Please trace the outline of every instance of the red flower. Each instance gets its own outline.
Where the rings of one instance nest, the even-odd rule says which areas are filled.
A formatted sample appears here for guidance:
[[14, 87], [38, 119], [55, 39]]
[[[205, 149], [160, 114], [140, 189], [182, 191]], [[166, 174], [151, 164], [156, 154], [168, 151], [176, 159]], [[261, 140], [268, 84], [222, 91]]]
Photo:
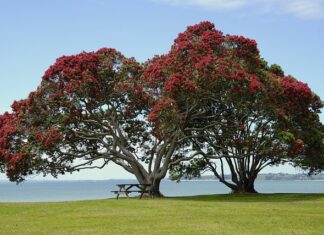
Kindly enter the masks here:
[[260, 89], [261, 85], [259, 78], [255, 75], [250, 75], [249, 88], [249, 92], [253, 94], [254, 93]]

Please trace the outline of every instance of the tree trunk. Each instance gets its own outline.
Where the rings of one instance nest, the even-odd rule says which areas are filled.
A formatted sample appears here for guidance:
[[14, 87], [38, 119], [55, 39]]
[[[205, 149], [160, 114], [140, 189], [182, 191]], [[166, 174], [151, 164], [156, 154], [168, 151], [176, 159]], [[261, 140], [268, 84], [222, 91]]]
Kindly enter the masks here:
[[257, 192], [254, 187], [254, 184], [255, 178], [247, 178], [249, 179], [245, 179], [240, 181], [235, 185], [237, 186], [232, 189], [232, 193], [257, 193]]
[[153, 198], [163, 197], [163, 195], [160, 191], [160, 185], [162, 178], [158, 176], [156, 176], [157, 174], [152, 173], [150, 174], [135, 174], [135, 175], [137, 179], [140, 184], [148, 184], [152, 185], [148, 187], [145, 189], [149, 192], [143, 194], [143, 197], [155, 197]]
[[151, 186], [150, 191], [150, 196], [153, 197], [163, 197], [163, 195], [160, 191], [160, 188], [161, 178], [152, 178], [151, 183], [150, 181]]

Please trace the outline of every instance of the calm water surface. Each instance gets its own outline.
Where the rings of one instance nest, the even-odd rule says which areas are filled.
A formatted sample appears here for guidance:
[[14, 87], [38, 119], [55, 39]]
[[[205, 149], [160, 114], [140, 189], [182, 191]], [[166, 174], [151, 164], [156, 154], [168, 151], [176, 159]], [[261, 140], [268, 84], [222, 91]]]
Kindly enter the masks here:
[[[112, 198], [116, 196], [110, 190], [116, 190], [116, 184], [121, 183], [137, 183], [137, 180], [99, 180], [97, 181], [27, 181], [17, 185], [14, 183], [0, 181], [0, 202], [23, 202], [46, 201], [65, 201], [74, 200], [97, 199]], [[229, 189], [217, 181], [183, 181], [179, 183], [167, 180], [161, 182], [161, 192], [166, 196], [183, 196], [205, 194], [221, 194], [228, 193]], [[255, 185], [258, 192], [263, 193], [324, 193], [324, 181], [317, 181], [311, 180], [307, 181], [279, 180], [257, 180]]]

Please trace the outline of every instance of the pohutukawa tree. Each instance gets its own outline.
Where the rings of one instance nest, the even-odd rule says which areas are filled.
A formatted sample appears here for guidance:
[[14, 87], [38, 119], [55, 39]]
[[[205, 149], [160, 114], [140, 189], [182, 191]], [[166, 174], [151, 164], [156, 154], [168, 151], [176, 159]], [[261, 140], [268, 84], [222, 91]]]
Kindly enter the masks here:
[[120, 166], [130, 173], [135, 175], [140, 183], [152, 184], [152, 191], [154, 196], [161, 196], [159, 189], [161, 179], [164, 178], [171, 164], [178, 145], [179, 133], [175, 132], [159, 135], [158, 130], [147, 118], [155, 101], [149, 96], [148, 89], [144, 89], [141, 75], [143, 70], [142, 66], [133, 59], [126, 58], [120, 53], [113, 49], [104, 48], [96, 52], [84, 53], [73, 56], [64, 56], [60, 58], [45, 72], [40, 85], [36, 91], [31, 93], [27, 99], [12, 104], [13, 113], [1, 116], [0, 131], [1, 145], [0, 156], [7, 161], [6, 167], [9, 178], [16, 181], [23, 180], [25, 175], [35, 172], [54, 175], [77, 171], [84, 169], [97, 168], [101, 169], [111, 162]]
[[[152, 191], [155, 196], [160, 196], [159, 188], [160, 182], [171, 168], [173, 177], [199, 175], [202, 171], [211, 170], [220, 181], [236, 192], [255, 192], [254, 183], [258, 173], [267, 166], [281, 164], [287, 162], [315, 173], [324, 168], [323, 147], [324, 126], [320, 123], [318, 114], [322, 106], [322, 102], [310, 89], [307, 85], [289, 76], [285, 76], [280, 66], [274, 65], [269, 67], [260, 56], [255, 41], [239, 36], [224, 35], [208, 22], [188, 27], [185, 32], [180, 34], [168, 54], [155, 57], [142, 66], [133, 59], [129, 59], [113, 49], [101, 49], [97, 52], [83, 53], [73, 56], [62, 56], [46, 72], [38, 89], [30, 94], [27, 99], [12, 103], [12, 112], [0, 116], [0, 170], [6, 170], [9, 178], [14, 181], [22, 181], [27, 174], [38, 173], [57, 175], [91, 168], [102, 168], [112, 161], [137, 177], [139, 182], [152, 184]], [[227, 165], [232, 175], [230, 179], [225, 178], [225, 169]]]
[[[235, 192], [255, 192], [254, 183], [258, 173], [266, 167], [288, 162], [294, 165], [309, 169], [311, 173], [322, 170], [324, 165], [323, 148], [323, 126], [320, 122], [318, 114], [322, 105], [320, 98], [312, 92], [308, 86], [290, 76], [285, 76], [279, 65], [268, 66], [266, 62], [261, 58], [255, 41], [239, 36], [224, 35], [219, 31], [215, 29], [213, 23], [203, 22], [199, 24], [188, 27], [184, 33], [180, 33], [169, 53], [151, 60], [147, 69], [144, 73], [147, 80], [155, 84], [157, 93], [160, 100], [150, 116], [151, 120], [156, 122], [158, 126], [168, 132], [169, 123], [179, 126], [190, 141], [192, 150], [191, 154], [196, 157], [190, 161], [177, 164], [172, 166], [172, 176], [177, 179], [185, 176], [189, 177], [198, 175], [203, 171], [210, 170], [223, 183]], [[231, 174], [230, 179], [225, 178], [225, 169], [227, 165]], [[185, 159], [185, 155], [178, 158]]]

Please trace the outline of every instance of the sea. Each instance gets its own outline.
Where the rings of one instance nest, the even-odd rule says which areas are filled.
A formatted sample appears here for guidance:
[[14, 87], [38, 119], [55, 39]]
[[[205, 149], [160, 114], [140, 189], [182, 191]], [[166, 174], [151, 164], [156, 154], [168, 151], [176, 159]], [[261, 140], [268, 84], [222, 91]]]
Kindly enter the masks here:
[[[37, 181], [35, 180], [27, 181], [17, 184], [5, 181], [0, 181], [0, 202], [45, 202], [87, 200], [114, 198], [115, 196], [111, 191], [117, 189], [115, 184], [137, 183], [137, 180], [120, 180], [115, 179], [111, 180], [91, 180], [69, 181], [63, 180], [51, 181]], [[217, 180], [191, 180], [178, 182], [167, 180], [162, 180], [160, 188], [161, 192], [166, 196], [186, 196], [195, 195], [218, 194], [224, 194], [229, 193], [229, 189]], [[260, 193], [324, 193], [324, 180], [256, 180], [255, 185], [256, 190]]]

